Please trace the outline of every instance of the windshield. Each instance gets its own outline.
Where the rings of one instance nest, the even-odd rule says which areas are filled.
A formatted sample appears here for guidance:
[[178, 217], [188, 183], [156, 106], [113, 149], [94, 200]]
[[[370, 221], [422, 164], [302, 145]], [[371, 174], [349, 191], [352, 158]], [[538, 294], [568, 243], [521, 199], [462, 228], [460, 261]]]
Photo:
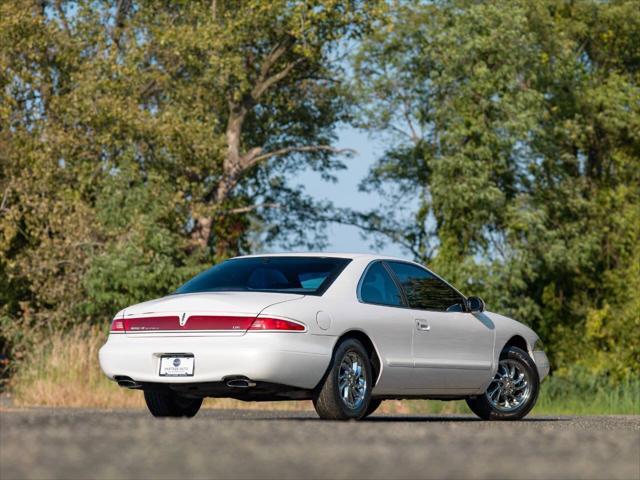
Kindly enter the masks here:
[[317, 257], [265, 257], [242, 258], [227, 260], [203, 272], [187, 282], [176, 291], [177, 294], [204, 292], [229, 291], [250, 291], [292, 293], [316, 295], [322, 295], [351, 260], [343, 258]]

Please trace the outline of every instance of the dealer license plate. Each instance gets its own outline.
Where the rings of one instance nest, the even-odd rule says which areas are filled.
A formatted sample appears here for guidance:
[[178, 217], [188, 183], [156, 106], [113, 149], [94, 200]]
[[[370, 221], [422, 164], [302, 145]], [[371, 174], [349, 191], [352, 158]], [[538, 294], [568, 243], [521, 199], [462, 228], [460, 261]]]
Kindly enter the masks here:
[[166, 355], [161, 357], [160, 362], [160, 367], [159, 376], [193, 376], [194, 368], [194, 356], [178, 355]]

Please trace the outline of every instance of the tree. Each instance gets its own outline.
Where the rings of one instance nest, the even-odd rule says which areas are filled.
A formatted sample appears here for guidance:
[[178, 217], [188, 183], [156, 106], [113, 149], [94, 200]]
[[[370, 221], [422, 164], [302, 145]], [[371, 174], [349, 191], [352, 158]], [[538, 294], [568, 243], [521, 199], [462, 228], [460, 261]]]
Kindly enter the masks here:
[[[262, 173], [268, 175], [269, 162], [285, 163], [289, 175], [303, 164], [326, 170], [341, 166], [331, 159], [336, 150], [331, 146], [334, 125], [347, 116], [345, 91], [340, 83], [340, 43], [360, 35], [382, 10], [375, 2], [348, 1], [294, 2], [243, 2], [241, 9], [225, 7], [223, 2], [212, 2], [210, 18], [199, 27], [186, 27], [198, 39], [207, 38], [210, 42], [183, 42], [184, 31], [178, 30], [175, 37], [168, 38], [164, 32], [157, 32], [161, 39], [181, 50], [188, 49], [181, 57], [192, 55], [196, 60], [196, 69], [211, 69], [216, 63], [223, 67], [222, 71], [203, 71], [200, 77], [204, 89], [215, 88], [218, 117], [217, 121], [223, 134], [224, 153], [218, 174], [212, 177], [210, 168], [201, 176], [204, 181], [211, 180], [211, 187], [202, 193], [204, 210], [194, 214], [193, 238], [202, 249], [208, 245], [213, 235], [216, 255], [223, 257], [238, 250], [236, 237], [243, 233], [234, 228], [239, 216], [257, 209], [279, 208], [278, 217], [286, 206], [298, 203], [297, 194], [282, 187], [272, 189], [278, 193], [271, 196], [253, 184], [254, 194], [243, 191], [243, 178], [259, 167], [267, 165]], [[260, 197], [259, 201], [246, 202], [242, 196]], [[182, 22], [193, 26], [193, 21], [184, 15]], [[174, 63], [172, 58], [167, 58], [166, 66]], [[195, 11], [195, 17], [202, 18], [202, 12]], [[201, 60], [209, 57], [214, 65]], [[282, 171], [282, 167], [274, 166], [271, 170]]]
[[[637, 331], [638, 317], [633, 295], [625, 296], [626, 285], [637, 285], [636, 271], [627, 267], [637, 259], [640, 233], [637, 227], [640, 196], [640, 108], [638, 83], [640, 16], [633, 2], [483, 2], [453, 1], [399, 4], [389, 31], [370, 34], [355, 60], [357, 87], [364, 102], [361, 126], [387, 133], [390, 146], [363, 184], [363, 188], [387, 189], [391, 201], [383, 211], [345, 212], [346, 220], [404, 245], [418, 260], [429, 264], [463, 288], [486, 296], [490, 306], [531, 324], [548, 340], [555, 364], [565, 369], [578, 362], [594, 372], [620, 378], [638, 371]], [[412, 214], [396, 214], [399, 201], [413, 204]]]
[[337, 123], [348, 118], [349, 97], [342, 80], [341, 56], [348, 42], [366, 32], [383, 11], [382, 3], [353, 0], [212, 2], [134, 1], [4, 1], [0, 6], [0, 183], [0, 285], [9, 286], [2, 294], [3, 333], [108, 319], [118, 307], [168, 292], [195, 271], [235, 254], [251, 251], [261, 245], [322, 244], [322, 224], [315, 204], [294, 181], [297, 172], [310, 167], [330, 180], [332, 171], [342, 167], [338, 152], [332, 147]]

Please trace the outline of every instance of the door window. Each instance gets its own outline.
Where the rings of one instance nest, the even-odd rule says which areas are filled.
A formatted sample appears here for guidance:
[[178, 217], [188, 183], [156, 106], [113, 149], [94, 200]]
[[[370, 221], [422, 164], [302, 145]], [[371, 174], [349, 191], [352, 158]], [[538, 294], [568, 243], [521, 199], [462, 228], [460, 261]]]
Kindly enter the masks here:
[[369, 267], [365, 274], [360, 286], [360, 298], [363, 302], [383, 305], [396, 306], [403, 306], [402, 297], [400, 291], [382, 263], [377, 261]]
[[438, 311], [459, 312], [464, 312], [464, 298], [451, 287], [434, 275], [428, 271], [415, 265], [398, 262], [387, 262], [398, 278], [404, 290], [408, 300], [410, 308], [417, 309]]

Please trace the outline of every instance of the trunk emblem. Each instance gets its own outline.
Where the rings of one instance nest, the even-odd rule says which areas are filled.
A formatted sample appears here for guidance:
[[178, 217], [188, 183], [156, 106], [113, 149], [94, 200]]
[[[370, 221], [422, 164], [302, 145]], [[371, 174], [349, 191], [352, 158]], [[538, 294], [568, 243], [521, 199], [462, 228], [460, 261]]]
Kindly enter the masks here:
[[187, 322], [186, 313], [183, 313], [179, 320], [179, 324], [181, 327], [185, 326]]

